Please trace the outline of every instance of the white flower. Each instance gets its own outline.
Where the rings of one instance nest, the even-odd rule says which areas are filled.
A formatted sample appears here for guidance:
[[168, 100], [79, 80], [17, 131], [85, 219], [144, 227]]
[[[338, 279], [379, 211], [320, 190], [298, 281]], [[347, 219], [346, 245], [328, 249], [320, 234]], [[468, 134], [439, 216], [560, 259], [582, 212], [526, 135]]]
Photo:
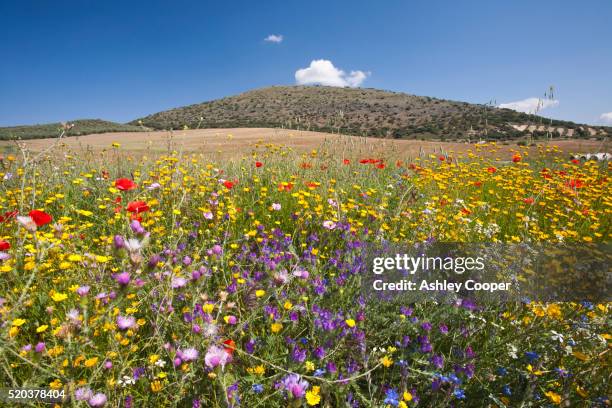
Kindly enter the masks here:
[[135, 384], [135, 381], [132, 376], [130, 376], [124, 375], [121, 380], [120, 378], [118, 381], [118, 384], [124, 387]]
[[551, 339], [559, 342], [562, 343], [564, 342], [564, 336], [561, 334], [553, 330], [551, 330], [552, 336], [551, 334]]
[[139, 240], [134, 238], [129, 238], [124, 244], [126, 248], [129, 252], [137, 252], [142, 248], [142, 244]]
[[17, 216], [16, 219], [18, 223], [22, 225], [25, 229], [31, 232], [35, 232], [37, 228], [36, 224], [33, 219], [29, 216]]
[[80, 314], [78, 310], [73, 308], [66, 315], [66, 317], [70, 320], [72, 324], [76, 326], [80, 326], [81, 325]]
[[207, 323], [204, 327], [202, 332], [205, 337], [212, 338], [216, 336], [218, 332], [218, 329], [216, 325], [211, 323]]
[[517, 352], [518, 351], [517, 347], [511, 344], [508, 344], [508, 354], [511, 358], [516, 359], [518, 359]]
[[166, 362], [164, 360], [160, 359], [158, 360], [154, 363], [155, 365], [156, 366], [162, 368], [166, 365]]
[[271, 206], [274, 211], [280, 211], [281, 209], [281, 204], [279, 203], [273, 203], [272, 206]]

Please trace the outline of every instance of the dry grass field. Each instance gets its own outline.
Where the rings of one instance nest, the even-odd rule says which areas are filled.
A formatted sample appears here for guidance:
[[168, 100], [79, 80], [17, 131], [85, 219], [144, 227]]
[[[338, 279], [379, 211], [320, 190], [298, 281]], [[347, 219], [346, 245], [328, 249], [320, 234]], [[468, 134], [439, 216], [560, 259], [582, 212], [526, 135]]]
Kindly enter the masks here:
[[[111, 148], [113, 143], [120, 143], [122, 151], [133, 153], [164, 153], [170, 151], [177, 151], [208, 154], [221, 158], [237, 157], [249, 152], [256, 146], [271, 144], [288, 146], [297, 151], [309, 151], [327, 146], [341, 154], [349, 156], [362, 155], [409, 158], [424, 154], [464, 154], [471, 152], [478, 154], [477, 145], [466, 143], [368, 138], [309, 131], [263, 128], [233, 128], [229, 129], [205, 129], [174, 131], [129, 132], [107, 133], [65, 138], [61, 142], [65, 147], [75, 152], [89, 151], [96, 152]], [[539, 146], [556, 147], [567, 154], [576, 153], [605, 151], [608, 147], [606, 142], [591, 140], [556, 140], [551, 142], [537, 141]], [[514, 142], [506, 144], [498, 144], [496, 149], [482, 149], [487, 154], [507, 159], [515, 150], [528, 151], [536, 151], [538, 147], [519, 146]], [[22, 142], [32, 151], [40, 151], [52, 145], [57, 139], [35, 139]], [[0, 149], [6, 151], [15, 142], [7, 141], [0, 141]]]

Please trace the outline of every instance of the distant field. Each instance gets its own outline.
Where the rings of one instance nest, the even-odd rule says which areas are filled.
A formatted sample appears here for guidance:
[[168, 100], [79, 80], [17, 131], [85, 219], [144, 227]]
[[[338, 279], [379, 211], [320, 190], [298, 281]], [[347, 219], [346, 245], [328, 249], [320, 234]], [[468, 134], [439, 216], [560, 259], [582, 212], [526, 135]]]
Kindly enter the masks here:
[[0, 140], [29, 139], [51, 138], [57, 137], [61, 134], [63, 129], [66, 131], [65, 135], [69, 136], [88, 135], [86, 134], [113, 132], [136, 132], [144, 130], [138, 126], [113, 122], [97, 119], [79, 119], [81, 120], [70, 121], [68, 126], [64, 127], [62, 123], [54, 123], [34, 125], [29, 125], [5, 127], [0, 127]]
[[[354, 155], [370, 155], [414, 157], [420, 154], [445, 153], [461, 153], [476, 152], [477, 148], [474, 144], [451, 142], [442, 142], [411, 140], [398, 140], [357, 137], [318, 132], [263, 128], [234, 128], [232, 129], [205, 129], [178, 131], [124, 132], [97, 134], [66, 138], [60, 142], [68, 149], [75, 151], [100, 151], [112, 149], [112, 143], [120, 143], [122, 151], [137, 153], [162, 153], [171, 150], [209, 154], [226, 158], [245, 154], [263, 144], [272, 144], [288, 146], [298, 151], [308, 151], [328, 146], [338, 153]], [[563, 152], [570, 153], [605, 151], [608, 146], [605, 142], [588, 140], [558, 140], [547, 143], [549, 147], [556, 146]], [[501, 158], [507, 158], [510, 153], [518, 149], [522, 151], [536, 151], [537, 147], [527, 147], [508, 142], [508, 144], [498, 144], [493, 154]], [[33, 151], [39, 151], [50, 146], [57, 139], [36, 139], [22, 142]], [[0, 148], [4, 153], [15, 149], [14, 142], [0, 141]], [[546, 145], [546, 142], [539, 141], [538, 146]], [[491, 154], [491, 149], [487, 149], [487, 154]]]

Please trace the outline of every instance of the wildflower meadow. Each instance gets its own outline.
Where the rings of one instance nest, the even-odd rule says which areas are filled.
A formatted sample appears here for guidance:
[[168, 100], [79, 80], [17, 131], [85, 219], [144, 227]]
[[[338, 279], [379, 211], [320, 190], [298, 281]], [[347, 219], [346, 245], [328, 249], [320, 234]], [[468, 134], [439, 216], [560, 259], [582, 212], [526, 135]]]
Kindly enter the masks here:
[[[425, 154], [414, 157], [377, 156], [326, 146], [305, 153], [261, 142], [241, 157], [223, 158], [170, 150], [163, 154], [124, 151], [120, 142], [89, 156], [57, 148], [38, 154], [25, 151], [3, 156], [0, 172], [0, 380], [4, 387], [61, 390], [64, 396], [58, 407], [126, 407], [501, 407], [610, 406], [611, 346], [610, 303], [517, 301], [482, 304], [457, 297], [453, 302], [388, 300], [375, 302], [363, 295], [363, 276], [369, 273], [364, 248], [382, 243], [409, 244], [422, 242], [607, 243], [611, 237], [610, 163], [573, 159], [550, 143], [498, 157], [496, 144], [474, 145], [470, 152]], [[31, 406], [49, 406], [32, 400]]]

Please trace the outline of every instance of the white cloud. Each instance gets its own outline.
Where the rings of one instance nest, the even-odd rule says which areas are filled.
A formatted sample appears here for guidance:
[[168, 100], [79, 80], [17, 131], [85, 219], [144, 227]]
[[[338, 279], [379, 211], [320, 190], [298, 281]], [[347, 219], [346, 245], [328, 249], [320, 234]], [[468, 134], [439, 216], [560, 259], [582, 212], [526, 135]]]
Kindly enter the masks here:
[[279, 35], [271, 34], [264, 38], [264, 41], [274, 43], [281, 43], [283, 40], [283, 35]]
[[331, 86], [343, 87], [347, 86], [352, 87], [358, 87], [371, 73], [358, 70], [352, 71], [348, 74], [336, 67], [328, 60], [321, 59], [311, 61], [310, 67], [298, 69], [295, 73], [296, 82], [301, 85], [316, 84]]
[[608, 123], [612, 123], [612, 112], [608, 112], [600, 115], [600, 118], [603, 122]]
[[521, 112], [530, 113], [535, 113], [544, 109], [554, 107], [559, 105], [559, 100], [542, 99], [533, 97], [522, 100], [513, 102], [499, 104], [499, 108], [506, 108]]

